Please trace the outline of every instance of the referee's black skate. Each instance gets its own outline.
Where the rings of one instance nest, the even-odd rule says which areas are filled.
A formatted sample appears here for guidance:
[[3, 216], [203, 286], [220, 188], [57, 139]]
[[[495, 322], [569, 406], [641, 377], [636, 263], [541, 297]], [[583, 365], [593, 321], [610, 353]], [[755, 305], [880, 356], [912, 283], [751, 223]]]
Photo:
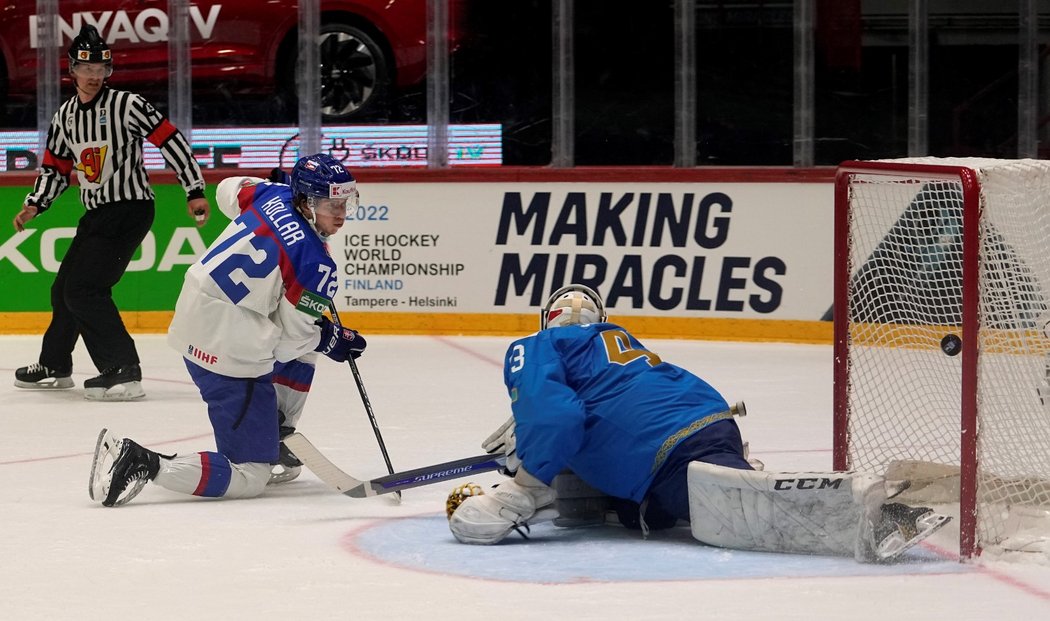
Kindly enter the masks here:
[[68, 389], [74, 386], [70, 370], [61, 370], [51, 369], [38, 363], [34, 363], [26, 367], [18, 368], [15, 373], [15, 386], [20, 388], [37, 389]]
[[89, 400], [112, 401], [124, 401], [138, 399], [145, 396], [141, 383], [141, 369], [137, 363], [128, 365], [107, 368], [99, 375], [84, 382], [85, 398]]

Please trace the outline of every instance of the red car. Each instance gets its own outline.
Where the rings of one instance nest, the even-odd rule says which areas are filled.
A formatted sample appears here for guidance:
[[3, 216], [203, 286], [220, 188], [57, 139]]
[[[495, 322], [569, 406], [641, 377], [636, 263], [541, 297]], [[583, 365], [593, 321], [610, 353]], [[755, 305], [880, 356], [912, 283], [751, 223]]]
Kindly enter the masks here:
[[[321, 7], [322, 112], [327, 120], [345, 120], [375, 107], [392, 90], [420, 83], [426, 71], [426, 0], [322, 0]], [[293, 0], [216, 0], [193, 2], [188, 10], [194, 92], [205, 94], [221, 89], [230, 94], [257, 97], [283, 93], [294, 94], [297, 47], [297, 2]], [[93, 23], [113, 50], [115, 70], [109, 81], [113, 86], [147, 93], [167, 90], [168, 48], [168, 0], [62, 0], [59, 4], [59, 52], [64, 74], [66, 50], [83, 23]], [[35, 0], [0, 1], [0, 100], [29, 101], [35, 95], [37, 66]]]

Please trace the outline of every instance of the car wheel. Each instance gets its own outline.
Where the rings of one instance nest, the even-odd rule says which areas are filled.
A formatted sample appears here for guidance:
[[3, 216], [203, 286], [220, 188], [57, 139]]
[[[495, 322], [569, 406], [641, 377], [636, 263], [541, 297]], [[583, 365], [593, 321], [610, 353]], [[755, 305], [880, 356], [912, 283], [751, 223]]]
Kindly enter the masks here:
[[343, 120], [366, 113], [385, 98], [391, 78], [388, 63], [382, 47], [371, 33], [349, 24], [341, 23], [330, 23], [322, 26], [319, 41], [321, 68], [321, 97], [322, 115], [329, 120]]

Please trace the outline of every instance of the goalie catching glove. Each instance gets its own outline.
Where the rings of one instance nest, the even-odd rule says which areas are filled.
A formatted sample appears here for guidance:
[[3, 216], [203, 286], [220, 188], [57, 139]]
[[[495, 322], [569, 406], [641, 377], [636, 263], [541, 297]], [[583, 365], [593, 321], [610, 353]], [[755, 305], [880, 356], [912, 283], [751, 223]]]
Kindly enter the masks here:
[[361, 356], [367, 345], [366, 340], [356, 331], [336, 325], [326, 317], [322, 316], [316, 323], [321, 329], [321, 336], [320, 341], [315, 351], [322, 353], [336, 362], [344, 362], [351, 358], [355, 359]]
[[446, 503], [446, 512], [449, 518], [450, 529], [457, 540], [463, 543], [488, 545], [500, 542], [512, 531], [527, 528], [530, 521], [541, 521], [553, 518], [557, 513], [546, 510], [553, 505], [555, 498], [554, 490], [520, 468], [514, 478], [497, 486], [488, 494], [484, 493], [478, 485], [470, 483], [457, 487], [450, 495]]
[[521, 461], [516, 453], [515, 418], [512, 416], [483, 441], [480, 447], [488, 453], [495, 455], [505, 455], [507, 459], [504, 467], [499, 469], [502, 474], [513, 477], [521, 466]]

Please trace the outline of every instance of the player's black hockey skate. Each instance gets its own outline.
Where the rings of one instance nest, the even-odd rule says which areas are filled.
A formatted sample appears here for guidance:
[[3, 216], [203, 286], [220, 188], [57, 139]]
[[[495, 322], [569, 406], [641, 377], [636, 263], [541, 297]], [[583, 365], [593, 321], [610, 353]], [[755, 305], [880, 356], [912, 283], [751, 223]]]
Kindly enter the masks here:
[[98, 436], [89, 483], [89, 496], [94, 500], [101, 500], [103, 506], [110, 507], [119, 506], [130, 501], [140, 492], [147, 482], [153, 480], [159, 471], [159, 454], [144, 448], [128, 438], [119, 438], [107, 429], [103, 429]]
[[26, 367], [18, 368], [15, 373], [15, 380], [14, 385], [21, 388], [36, 389], [68, 389], [74, 386], [70, 370], [61, 370], [51, 369], [38, 363], [34, 363]]
[[301, 473], [303, 464], [285, 444], [282, 440], [296, 431], [294, 427], [281, 426], [279, 433], [281, 440], [279, 447], [279, 453], [278, 462], [272, 469], [268, 485], [279, 484], [291, 481], [298, 477]]
[[882, 561], [891, 560], [921, 541], [927, 538], [950, 521], [952, 517], [936, 513], [928, 507], [912, 507], [899, 503], [887, 503], [882, 506], [882, 520], [874, 529], [875, 552], [878, 559]]
[[141, 370], [138, 364], [127, 365], [107, 368], [99, 375], [84, 382], [85, 398], [91, 400], [114, 401], [124, 401], [142, 398], [145, 394], [141, 384]]

